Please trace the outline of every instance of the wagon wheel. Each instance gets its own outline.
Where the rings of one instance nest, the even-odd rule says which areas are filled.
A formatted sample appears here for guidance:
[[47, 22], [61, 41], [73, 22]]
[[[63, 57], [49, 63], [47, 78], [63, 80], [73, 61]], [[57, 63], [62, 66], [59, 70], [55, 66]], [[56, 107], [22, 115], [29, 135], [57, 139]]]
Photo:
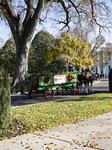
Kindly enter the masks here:
[[74, 95], [78, 95], [79, 93], [79, 87], [77, 86], [75, 87], [73, 93], [74, 91]]
[[44, 96], [46, 100], [50, 100], [53, 96], [53, 90], [50, 86], [48, 89], [48, 87], [45, 89]]
[[36, 94], [37, 88], [36, 90], [32, 89], [30, 89], [28, 93], [29, 97], [30, 98]]

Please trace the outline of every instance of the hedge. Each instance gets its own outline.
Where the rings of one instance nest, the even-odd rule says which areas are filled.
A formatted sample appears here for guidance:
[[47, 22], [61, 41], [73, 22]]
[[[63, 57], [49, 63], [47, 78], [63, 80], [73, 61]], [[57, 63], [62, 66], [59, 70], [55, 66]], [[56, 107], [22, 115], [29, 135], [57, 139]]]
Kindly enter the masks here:
[[6, 71], [1, 67], [0, 68], [0, 136], [1, 136], [9, 129], [11, 122], [11, 116], [10, 112], [11, 104], [10, 89], [10, 80], [8, 72]]

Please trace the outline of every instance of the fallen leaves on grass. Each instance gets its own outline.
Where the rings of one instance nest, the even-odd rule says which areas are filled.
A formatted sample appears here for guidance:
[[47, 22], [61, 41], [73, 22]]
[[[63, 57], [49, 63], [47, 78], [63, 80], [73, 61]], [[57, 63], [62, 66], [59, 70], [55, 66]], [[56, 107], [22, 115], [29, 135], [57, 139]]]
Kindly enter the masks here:
[[[3, 140], [15, 137], [18, 135], [22, 135], [22, 134], [26, 133], [24, 126], [18, 121], [17, 120], [12, 118], [12, 121], [10, 129], [1, 137], [0, 136], [0, 141]], [[17, 143], [15, 141], [12, 143]]]
[[[66, 124], [75, 123], [86, 118], [87, 118], [99, 115], [112, 110], [112, 95], [107, 93], [105, 94], [97, 94], [84, 97], [77, 98], [65, 100], [61, 100], [54, 102], [44, 103], [27, 106], [26, 106], [11, 108], [11, 113], [14, 119], [12, 121], [12, 126], [8, 132], [2, 137], [0, 137], [0, 140], [13, 137], [26, 133], [33, 132], [46, 129], [49, 129], [53, 127]], [[67, 130], [64, 132], [68, 132]], [[97, 101], [96, 99], [97, 97]]]

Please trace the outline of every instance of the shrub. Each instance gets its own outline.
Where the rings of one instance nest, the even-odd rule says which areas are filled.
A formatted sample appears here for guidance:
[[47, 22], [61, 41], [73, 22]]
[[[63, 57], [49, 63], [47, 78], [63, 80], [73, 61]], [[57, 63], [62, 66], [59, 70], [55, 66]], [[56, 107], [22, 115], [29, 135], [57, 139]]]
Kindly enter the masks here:
[[109, 92], [111, 92], [112, 94], [112, 68], [109, 73]]
[[4, 134], [8, 129], [10, 127], [11, 119], [10, 109], [11, 105], [10, 90], [10, 80], [8, 72], [4, 71], [4, 69], [0, 67], [0, 136]]
[[31, 84], [36, 75], [37, 74], [31, 73], [33, 74], [29, 74], [25, 75], [28, 76], [24, 78], [26, 79], [22, 81], [17, 83], [11, 90], [12, 93], [16, 93], [21, 92], [21, 94], [23, 94], [28, 91], [29, 91], [31, 87], [30, 83]]
[[55, 60], [53, 61], [47, 66], [42, 70], [42, 73], [50, 73], [59, 74], [64, 73], [68, 71], [68, 67], [65, 61], [61, 60]]

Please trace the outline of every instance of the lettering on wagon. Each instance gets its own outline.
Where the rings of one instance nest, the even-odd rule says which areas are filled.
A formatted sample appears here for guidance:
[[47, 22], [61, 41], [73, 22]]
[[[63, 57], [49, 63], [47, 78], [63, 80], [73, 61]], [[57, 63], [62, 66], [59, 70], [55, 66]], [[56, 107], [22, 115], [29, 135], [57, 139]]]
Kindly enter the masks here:
[[54, 78], [54, 84], [59, 84], [66, 83], [66, 75], [55, 75]]

